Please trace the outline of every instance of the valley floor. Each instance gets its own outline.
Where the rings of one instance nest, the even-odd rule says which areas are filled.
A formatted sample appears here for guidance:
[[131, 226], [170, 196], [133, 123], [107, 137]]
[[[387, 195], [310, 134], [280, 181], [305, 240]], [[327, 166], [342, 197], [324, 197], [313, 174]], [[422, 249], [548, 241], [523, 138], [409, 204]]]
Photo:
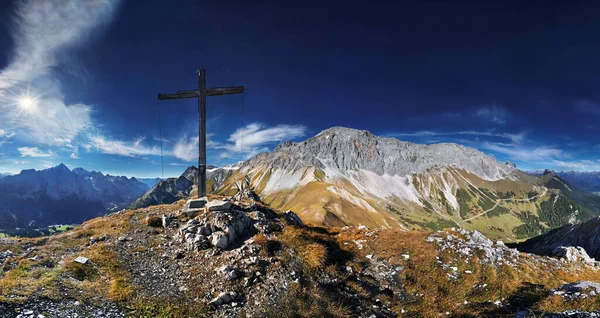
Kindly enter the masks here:
[[592, 312], [600, 310], [600, 283], [600, 269], [596, 264], [570, 263], [554, 258], [521, 253], [498, 242], [491, 242], [479, 233], [456, 229], [433, 232], [368, 229], [364, 227], [331, 228], [304, 226], [293, 217], [252, 202], [236, 202], [228, 211], [208, 211], [192, 218], [179, 213], [183, 205], [181, 201], [174, 204], [119, 212], [89, 221], [70, 231], [49, 237], [25, 239], [0, 238], [0, 317], [327, 317], [513, 317], [567, 316], [592, 317]]

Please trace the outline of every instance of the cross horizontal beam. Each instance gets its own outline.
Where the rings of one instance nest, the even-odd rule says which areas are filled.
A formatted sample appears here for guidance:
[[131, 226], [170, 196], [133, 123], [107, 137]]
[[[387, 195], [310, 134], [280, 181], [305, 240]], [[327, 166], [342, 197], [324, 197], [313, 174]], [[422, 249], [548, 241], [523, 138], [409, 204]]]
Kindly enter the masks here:
[[[186, 99], [189, 98], [196, 98], [200, 97], [200, 92], [197, 88], [196, 90], [187, 90], [179, 91], [175, 93], [171, 94], [158, 94], [158, 99], [161, 100]], [[233, 94], [241, 94], [244, 90], [243, 86], [236, 86], [234, 87], [229, 87], [209, 88], [205, 90], [205, 96], [215, 96]]]

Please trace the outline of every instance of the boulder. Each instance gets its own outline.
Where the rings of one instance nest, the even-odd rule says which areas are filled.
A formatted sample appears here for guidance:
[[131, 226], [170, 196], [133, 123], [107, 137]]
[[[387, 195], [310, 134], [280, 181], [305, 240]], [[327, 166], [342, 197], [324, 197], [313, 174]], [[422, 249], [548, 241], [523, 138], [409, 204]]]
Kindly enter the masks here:
[[229, 243], [229, 239], [227, 235], [224, 232], [218, 231], [213, 233], [210, 236], [210, 241], [212, 245], [218, 248], [222, 249], [226, 249]]
[[197, 233], [206, 236], [210, 236], [212, 232], [211, 231], [209, 227], [210, 226], [201, 226], [197, 228]]
[[209, 240], [204, 236], [199, 234], [191, 233], [185, 233], [184, 236], [184, 241], [188, 250], [197, 251], [206, 249], [210, 247]]
[[237, 293], [235, 292], [222, 292], [215, 298], [209, 302], [209, 305], [216, 307], [218, 307], [222, 305], [227, 304], [231, 302], [237, 298]]
[[559, 289], [566, 292], [567, 293], [573, 293], [586, 291], [590, 292], [594, 292], [595, 295], [600, 294], [600, 283], [593, 282], [589, 281], [578, 281], [576, 282], [562, 285]]
[[210, 229], [212, 233], [217, 232], [221, 232], [226, 234], [228, 238], [228, 243], [231, 243], [235, 241], [252, 226], [252, 221], [245, 213], [237, 211], [209, 211], [205, 216], [206, 225], [210, 225]]
[[469, 243], [487, 246], [492, 246], [493, 242], [481, 233], [477, 231], [473, 231], [470, 237]]
[[304, 228], [305, 226], [304, 224], [298, 215], [292, 211], [287, 210], [284, 214], [283, 214], [286, 220], [293, 225]]
[[162, 218], [162, 226], [165, 228], [170, 228], [177, 227], [178, 225], [176, 221], [177, 219], [175, 216], [171, 215], [163, 215]]

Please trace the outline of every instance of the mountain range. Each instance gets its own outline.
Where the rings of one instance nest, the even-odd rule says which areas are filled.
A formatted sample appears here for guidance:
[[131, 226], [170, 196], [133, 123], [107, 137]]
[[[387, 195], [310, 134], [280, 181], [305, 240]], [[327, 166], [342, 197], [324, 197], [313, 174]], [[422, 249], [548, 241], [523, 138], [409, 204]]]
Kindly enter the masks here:
[[[568, 182], [560, 175], [550, 171], [529, 174], [519, 170], [509, 162], [502, 162], [473, 148], [451, 143], [422, 145], [374, 135], [367, 131], [334, 126], [302, 142], [285, 142], [270, 152], [256, 155], [247, 161], [224, 167], [209, 166], [207, 170], [208, 190], [214, 194], [235, 195], [239, 183], [246, 179], [253, 191], [266, 203], [279, 210], [293, 210], [307, 223], [329, 226], [364, 225], [371, 227], [414, 229], [437, 229], [457, 227], [480, 231], [491, 238], [513, 242], [533, 237], [558, 227], [587, 220], [600, 214], [600, 198]], [[161, 204], [169, 204], [194, 195], [197, 169], [191, 165], [179, 178], [145, 180], [151, 187], [135, 178], [117, 177], [77, 168], [72, 171], [63, 165], [41, 171], [25, 170], [21, 174], [0, 179], [3, 205], [0, 217], [12, 226], [43, 224], [68, 223], [125, 207], [140, 208]]]
[[296, 211], [305, 222], [329, 226], [364, 225], [371, 227], [398, 227], [408, 229], [440, 229], [446, 227], [461, 227], [482, 232], [495, 239], [515, 241], [538, 235], [552, 228], [588, 219], [600, 212], [600, 199], [569, 185], [557, 175], [535, 177], [521, 171], [509, 162], [501, 163], [492, 157], [472, 148], [450, 143], [427, 145], [406, 142], [393, 138], [377, 137], [370, 132], [334, 126], [303, 142], [287, 142], [275, 148], [273, 152], [260, 154], [241, 164], [217, 189], [217, 193], [231, 195], [236, 189], [234, 183], [248, 176], [255, 191], [265, 202], [278, 209]]
[[[568, 182], [580, 188], [580, 189], [600, 195], [600, 171], [552, 171]], [[537, 170], [535, 171], [529, 171], [530, 174], [537, 176], [542, 176], [549, 171], [543, 170]]]
[[163, 180], [160, 178], [137, 178], [137, 180], [147, 185], [148, 188], [152, 188], [155, 184]]
[[[198, 169], [193, 166], [189, 166], [179, 178], [170, 178], [160, 181], [134, 202], [131, 206], [133, 208], [141, 208], [161, 204], [169, 204], [190, 196], [195, 188], [195, 184], [197, 184], [197, 177]], [[213, 192], [228, 178], [232, 175], [234, 171], [238, 169], [238, 164], [223, 167], [209, 166], [207, 170], [207, 190]]]
[[126, 207], [148, 189], [146, 185], [134, 178], [122, 177], [107, 175], [94, 171], [90, 172], [81, 168], [71, 170], [62, 163], [55, 167], [39, 171], [33, 170], [24, 170], [19, 174], [4, 177], [0, 179], [0, 228], [5, 229], [20, 227], [37, 227], [55, 224], [67, 224], [78, 223], [84, 220], [104, 214], [108, 211], [120, 209]]

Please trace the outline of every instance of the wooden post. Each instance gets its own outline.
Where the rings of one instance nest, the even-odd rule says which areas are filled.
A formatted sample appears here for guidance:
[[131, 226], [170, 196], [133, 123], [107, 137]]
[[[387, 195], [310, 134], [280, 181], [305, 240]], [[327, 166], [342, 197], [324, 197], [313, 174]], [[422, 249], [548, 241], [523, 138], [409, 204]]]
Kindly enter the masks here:
[[206, 76], [204, 68], [197, 71], [198, 86], [198, 90], [189, 90], [179, 91], [173, 94], [158, 94], [158, 99], [161, 100], [182, 99], [191, 98], [198, 98], [199, 133], [199, 146], [198, 169], [197, 183], [198, 193], [198, 198], [206, 196], [206, 96], [213, 96], [243, 93], [244, 89], [243, 86], [212, 88], [206, 88]]
[[197, 72], [198, 80], [199, 100], [198, 98], [199, 106], [199, 151], [198, 174], [197, 178], [198, 180], [198, 198], [206, 196], [206, 85], [205, 70], [200, 68]]

